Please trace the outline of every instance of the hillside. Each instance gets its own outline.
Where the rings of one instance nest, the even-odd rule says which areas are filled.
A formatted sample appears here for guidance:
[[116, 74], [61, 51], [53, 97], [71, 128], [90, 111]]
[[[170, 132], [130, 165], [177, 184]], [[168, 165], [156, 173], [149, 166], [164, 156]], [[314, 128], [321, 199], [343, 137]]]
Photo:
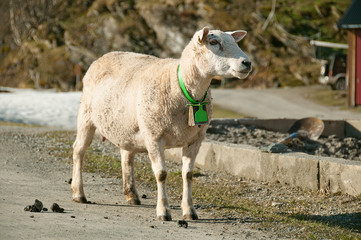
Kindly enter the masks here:
[[130, 51], [155, 55], [161, 57], [178, 57], [194, 32], [206, 25], [216, 29], [229, 30], [243, 29], [248, 31], [248, 35], [239, 45], [249, 55], [253, 62], [254, 68], [253, 74], [247, 79], [236, 83], [229, 83], [229, 86], [258, 87], [288, 86], [307, 85], [316, 82], [319, 71], [319, 65], [313, 58], [313, 51], [308, 42], [312, 39], [336, 42], [346, 42], [346, 33], [338, 30], [336, 24], [351, 2], [351, 0], [312, 0], [295, 1], [277, 0], [275, 14], [265, 29], [262, 29], [272, 7], [272, 1], [260, 0], [256, 1], [236, 0], [129, 0], [122, 1], [116, 0], [35, 0], [29, 1], [14, 0], [0, 2], [0, 45], [0, 85], [15, 87], [57, 88], [64, 91], [74, 90], [76, 82], [75, 74], [80, 68], [83, 75], [93, 60], [107, 52], [115, 50]]

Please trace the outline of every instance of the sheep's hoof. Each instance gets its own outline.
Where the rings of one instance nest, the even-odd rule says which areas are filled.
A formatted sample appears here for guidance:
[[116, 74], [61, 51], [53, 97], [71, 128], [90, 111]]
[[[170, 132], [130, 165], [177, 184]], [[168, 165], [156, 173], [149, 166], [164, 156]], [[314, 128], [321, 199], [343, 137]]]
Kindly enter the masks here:
[[183, 219], [188, 220], [198, 220], [198, 217], [196, 213], [191, 213], [193, 214], [187, 214], [183, 216]]
[[160, 221], [172, 221], [172, 219], [171, 215], [166, 215], [164, 216], [159, 216], [156, 218]]
[[79, 203], [89, 203], [86, 198], [87, 197], [77, 197], [72, 199], [74, 200], [72, 201]]
[[127, 199], [127, 203], [130, 205], [141, 205], [141, 203], [139, 199], [129, 199], [128, 201]]

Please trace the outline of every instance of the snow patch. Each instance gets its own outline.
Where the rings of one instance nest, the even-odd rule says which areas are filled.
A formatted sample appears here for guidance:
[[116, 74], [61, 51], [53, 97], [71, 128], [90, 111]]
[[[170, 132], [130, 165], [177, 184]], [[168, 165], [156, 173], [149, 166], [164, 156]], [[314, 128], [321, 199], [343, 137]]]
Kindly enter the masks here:
[[43, 91], [2, 88], [1, 90], [9, 91], [9, 93], [4, 92], [0, 94], [0, 121], [16, 122], [46, 126], [55, 126], [67, 129], [76, 129], [76, 123], [77, 113], [80, 101], [81, 92], [65, 92]]

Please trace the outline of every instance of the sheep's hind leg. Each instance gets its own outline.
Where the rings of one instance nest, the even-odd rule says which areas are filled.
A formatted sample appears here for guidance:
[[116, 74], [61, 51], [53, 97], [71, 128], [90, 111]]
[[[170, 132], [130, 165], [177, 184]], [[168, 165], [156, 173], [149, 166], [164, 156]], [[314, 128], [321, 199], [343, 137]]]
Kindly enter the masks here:
[[125, 150], [120, 150], [121, 156], [122, 169], [123, 187], [123, 192], [129, 205], [140, 205], [141, 203], [135, 186], [134, 171], [134, 152], [130, 152]]
[[181, 206], [183, 214], [183, 218], [185, 219], [194, 220], [198, 219], [198, 217], [195, 210], [193, 206], [192, 197], [192, 186], [193, 170], [196, 156], [200, 147], [201, 141], [200, 141], [188, 146], [183, 148], [182, 160], [183, 164], [182, 168], [183, 188], [183, 194]]
[[88, 203], [84, 193], [82, 175], [82, 168], [84, 157], [87, 147], [91, 144], [94, 134], [95, 130], [95, 126], [90, 122], [90, 119], [83, 118], [81, 122], [79, 119], [81, 118], [83, 112], [81, 107], [79, 114], [77, 135], [73, 147], [73, 166], [72, 183], [71, 185], [73, 201], [81, 203]]
[[163, 221], [171, 221], [172, 219], [169, 207], [166, 191], [166, 186], [165, 184], [167, 175], [167, 171], [164, 158], [164, 145], [160, 142], [152, 142], [147, 146], [148, 154], [152, 164], [152, 168], [156, 178], [158, 191], [156, 212], [158, 220]]

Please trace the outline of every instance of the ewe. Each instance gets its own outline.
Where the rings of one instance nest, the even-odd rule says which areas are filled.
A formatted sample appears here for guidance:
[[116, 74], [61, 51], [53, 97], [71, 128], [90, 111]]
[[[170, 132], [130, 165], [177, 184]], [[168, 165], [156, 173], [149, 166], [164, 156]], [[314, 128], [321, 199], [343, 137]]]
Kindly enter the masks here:
[[190, 42], [183, 51], [180, 59], [161, 59], [151, 56], [126, 52], [111, 52], [101, 57], [92, 64], [83, 79], [84, 87], [78, 114], [77, 129], [77, 136], [73, 148], [73, 160], [72, 195], [74, 202], [87, 203], [83, 188], [82, 172], [82, 164], [86, 149], [90, 145], [96, 128], [107, 139], [120, 148], [122, 165], [123, 191], [129, 204], [136, 205], [141, 203], [135, 186], [134, 171], [134, 154], [138, 152], [148, 152], [157, 183], [158, 191], [156, 212], [159, 220], [171, 220], [165, 185], [167, 174], [164, 158], [164, 150], [168, 148], [183, 147], [182, 160], [183, 196], [181, 205], [184, 219], [198, 219], [197, 215], [192, 203], [191, 188], [194, 162], [211, 117], [211, 94], [208, 90], [211, 80], [214, 76], [244, 78], [251, 72], [251, 63], [243, 51], [236, 44], [246, 35], [245, 31], [224, 32], [217, 30], [210, 30], [206, 27], [196, 32]]

